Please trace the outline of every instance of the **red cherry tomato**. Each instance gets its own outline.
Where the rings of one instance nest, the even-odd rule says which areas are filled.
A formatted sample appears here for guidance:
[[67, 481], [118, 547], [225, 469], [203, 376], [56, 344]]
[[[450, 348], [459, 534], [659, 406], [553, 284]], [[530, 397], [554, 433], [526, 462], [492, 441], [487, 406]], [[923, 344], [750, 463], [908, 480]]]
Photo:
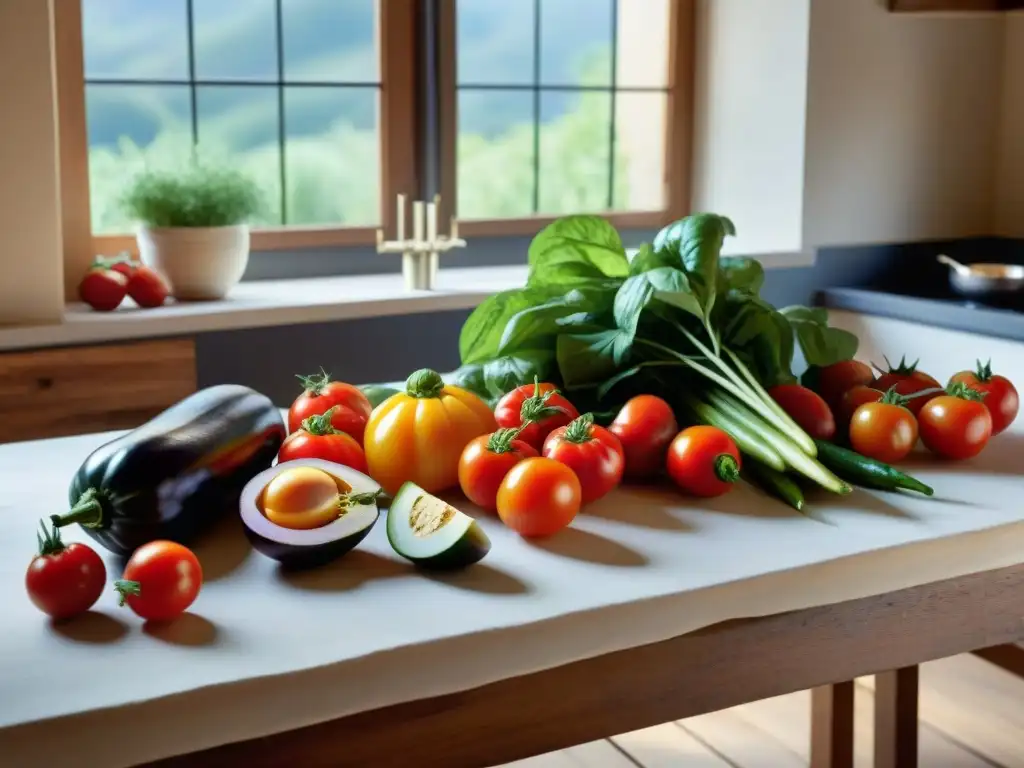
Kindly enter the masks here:
[[605, 428], [594, 425], [590, 413], [579, 417], [566, 426], [555, 429], [545, 439], [542, 452], [543, 456], [560, 462], [570, 467], [579, 479], [582, 490], [582, 503], [587, 504], [600, 498], [620, 484], [623, 475], [625, 462], [623, 448], [617, 437]]
[[[942, 385], [930, 375], [917, 370], [917, 362], [908, 365], [904, 357], [897, 366], [892, 366], [886, 358], [888, 368], [886, 372], [881, 372], [871, 386], [876, 389], [885, 392], [894, 387], [897, 394], [908, 396], [913, 396], [907, 404], [907, 408], [916, 416], [931, 398], [941, 393]], [[929, 395], [917, 395], [929, 389], [936, 389], [936, 393]]]
[[502, 481], [497, 494], [497, 513], [502, 522], [509, 528], [524, 537], [533, 538], [550, 536], [568, 526], [578, 513], [581, 505], [581, 484], [575, 473], [567, 466], [551, 459], [540, 457], [532, 457], [515, 464]]
[[130, 271], [127, 288], [127, 293], [140, 308], [151, 308], [160, 306], [164, 304], [168, 295], [168, 288], [163, 279], [160, 275], [148, 267], [140, 265]]
[[859, 385], [870, 385], [874, 378], [874, 374], [870, 366], [865, 363], [854, 360], [847, 360], [823, 367], [811, 367], [801, 378], [801, 383], [819, 394], [829, 406], [833, 413], [837, 411], [844, 393]]
[[991, 361], [983, 365], [978, 359], [976, 371], [963, 371], [956, 374], [950, 379], [950, 384], [959, 382], [985, 395], [982, 401], [991, 414], [993, 425], [992, 434], [996, 435], [1004, 431], [1016, 418], [1019, 408], [1019, 395], [1012, 382], [1004, 376], [992, 373]]
[[930, 451], [946, 458], [963, 459], [974, 457], [982, 451], [992, 434], [992, 418], [990, 412], [981, 400], [981, 394], [960, 383], [954, 383], [945, 394], [932, 398], [922, 408], [918, 417], [921, 440]]
[[671, 407], [662, 399], [652, 395], [641, 395], [628, 400], [607, 429], [620, 440], [625, 458], [625, 468], [624, 475], [628, 480], [641, 481], [653, 478], [664, 468], [667, 449], [672, 440], [678, 432], [678, 425]]
[[319, 374], [298, 377], [305, 388], [302, 394], [294, 401], [289, 410], [288, 421], [289, 431], [294, 432], [300, 429], [302, 422], [309, 417], [323, 414], [333, 407], [337, 407], [333, 414], [331, 423], [335, 429], [350, 435], [362, 446], [366, 424], [372, 411], [372, 406], [364, 394], [356, 387], [342, 382], [332, 381], [327, 373], [321, 370]]
[[103, 561], [95, 551], [85, 544], [79, 543], [63, 544], [57, 527], [48, 531], [45, 524], [41, 523], [42, 535], [38, 536], [39, 551], [29, 564], [25, 580], [27, 592], [35, 607], [59, 621], [88, 611], [98, 600], [106, 582], [106, 571]]
[[133, 259], [127, 251], [115, 257], [110, 258], [99, 256], [93, 262], [92, 267], [106, 269], [116, 271], [124, 275], [125, 277], [130, 278], [133, 272], [141, 263]]
[[681, 431], [670, 445], [667, 457], [667, 470], [670, 477], [683, 490], [700, 497], [713, 497], [722, 495], [730, 491], [739, 477], [741, 462], [739, 450], [731, 437], [722, 430], [709, 426], [693, 426]]
[[907, 401], [890, 390], [878, 402], [867, 402], [858, 407], [853, 414], [849, 426], [850, 445], [858, 454], [889, 464], [897, 463], [908, 456], [918, 441], [918, 421], [906, 406]]
[[168, 621], [180, 615], [190, 607], [198, 595], [203, 581], [202, 569], [194, 553], [182, 545], [167, 540], [156, 540], [141, 546], [134, 552], [126, 565], [122, 578], [114, 584], [121, 597], [121, 606], [125, 603], [142, 619], [157, 621]]
[[830, 440], [834, 437], [836, 430], [835, 420], [829, 406], [823, 398], [809, 388], [795, 384], [774, 386], [767, 391], [773, 399], [808, 435], [815, 439]]
[[516, 438], [514, 429], [503, 429], [491, 434], [478, 437], [469, 442], [460, 456], [458, 471], [460, 487], [468, 499], [481, 508], [492, 512], [497, 509], [497, 496], [500, 485], [512, 467], [527, 458], [538, 456], [538, 452], [529, 444]]
[[101, 268], [91, 268], [85, 275], [79, 285], [79, 294], [81, 299], [92, 308], [99, 311], [111, 311], [117, 308], [122, 302], [127, 293], [128, 278], [120, 272]]
[[519, 439], [529, 444], [539, 451], [542, 447], [547, 436], [556, 428], [565, 426], [578, 417], [579, 413], [573, 405], [559, 393], [553, 384], [536, 381], [534, 384], [521, 386], [505, 394], [498, 402], [495, 408], [495, 417], [499, 428], [519, 428], [523, 423], [525, 414], [530, 423], [521, 431]]
[[293, 432], [287, 437], [279, 450], [278, 459], [279, 463], [304, 458], [315, 458], [348, 466], [361, 472], [367, 473], [367, 464], [364, 452], [359, 443], [351, 436], [334, 428], [332, 420], [336, 405], [323, 414], [309, 417], [302, 422], [298, 431]]
[[884, 393], [869, 386], [863, 385], [856, 385], [843, 394], [836, 414], [838, 430], [844, 434], [848, 434], [850, 423], [854, 414], [860, 406], [868, 403], [877, 402], [882, 399]]

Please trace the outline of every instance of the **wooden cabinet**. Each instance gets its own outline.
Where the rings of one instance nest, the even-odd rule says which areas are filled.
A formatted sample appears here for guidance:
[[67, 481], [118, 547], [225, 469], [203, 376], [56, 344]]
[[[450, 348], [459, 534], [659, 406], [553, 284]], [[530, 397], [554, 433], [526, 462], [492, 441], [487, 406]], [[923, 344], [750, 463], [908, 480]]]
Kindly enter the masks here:
[[196, 361], [194, 339], [170, 339], [76, 347], [0, 353], [0, 443], [135, 427], [196, 390]]
[[1010, 11], [1024, 8], [1024, 0], [888, 0], [890, 10], [906, 12], [954, 11], [973, 12]]

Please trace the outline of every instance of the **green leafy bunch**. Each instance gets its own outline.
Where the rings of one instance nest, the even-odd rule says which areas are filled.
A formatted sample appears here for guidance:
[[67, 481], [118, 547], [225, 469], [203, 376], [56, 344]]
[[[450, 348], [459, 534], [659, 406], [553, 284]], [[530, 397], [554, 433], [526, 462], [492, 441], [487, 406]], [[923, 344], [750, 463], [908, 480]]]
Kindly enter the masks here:
[[135, 176], [121, 195], [121, 204], [126, 214], [150, 227], [208, 227], [229, 226], [243, 223], [261, 212], [263, 203], [259, 188], [249, 177], [236, 170], [193, 163], [180, 171], [147, 169]]
[[704, 363], [733, 357], [749, 369], [763, 387], [796, 381], [791, 368], [797, 343], [809, 365], [823, 366], [854, 357], [858, 338], [845, 331], [829, 327], [826, 309], [796, 306], [777, 309], [758, 295], [765, 278], [761, 264], [752, 258], [720, 256], [725, 238], [736, 233], [732, 222], [724, 216], [706, 213], [689, 216], [665, 227], [630, 260], [615, 228], [599, 216], [578, 215], [557, 219], [534, 238], [528, 253], [529, 272], [526, 287], [492, 295], [474, 310], [462, 328], [460, 342], [461, 367], [445, 377], [492, 401], [515, 387], [541, 378], [572, 392], [580, 407], [600, 413], [614, 413], [625, 400], [640, 392], [660, 394], [671, 402], [707, 382], [693, 372], [708, 371]]

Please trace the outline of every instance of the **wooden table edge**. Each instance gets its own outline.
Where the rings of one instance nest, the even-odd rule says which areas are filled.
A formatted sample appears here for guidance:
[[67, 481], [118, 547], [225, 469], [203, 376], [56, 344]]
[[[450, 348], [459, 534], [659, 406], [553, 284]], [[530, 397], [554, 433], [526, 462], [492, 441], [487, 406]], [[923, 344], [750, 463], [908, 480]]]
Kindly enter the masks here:
[[203, 768], [237, 764], [252, 767], [295, 765], [313, 768], [352, 766], [439, 768], [483, 768], [654, 725], [796, 691], [824, 686], [1024, 638], [1024, 568], [1021, 564], [844, 602], [753, 619], [729, 621], [668, 640], [608, 654], [460, 692], [386, 707], [286, 732], [147, 763], [152, 768]]

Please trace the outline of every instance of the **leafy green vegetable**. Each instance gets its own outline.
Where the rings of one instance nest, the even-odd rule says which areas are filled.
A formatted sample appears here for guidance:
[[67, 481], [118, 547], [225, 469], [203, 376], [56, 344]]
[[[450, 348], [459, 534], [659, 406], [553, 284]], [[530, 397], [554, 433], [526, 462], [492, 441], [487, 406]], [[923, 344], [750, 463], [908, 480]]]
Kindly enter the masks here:
[[677, 258], [669, 250], [657, 251], [650, 244], [644, 243], [639, 248], [630, 263], [629, 274], [634, 275], [661, 267], [679, 267]]
[[759, 261], [746, 257], [720, 257], [719, 262], [720, 267], [719, 284], [719, 291], [724, 292], [731, 290], [742, 290], [755, 295], [759, 293], [764, 283], [764, 270]]
[[561, 218], [551, 223], [534, 238], [528, 252], [529, 273], [528, 286], [555, 285], [575, 288], [581, 280], [603, 280], [609, 278], [625, 278], [629, 273], [629, 263], [619, 234], [611, 224], [597, 216], [578, 215]]
[[842, 329], [828, 327], [828, 311], [823, 308], [812, 308], [800, 306], [791, 306], [779, 310], [791, 326], [808, 365], [822, 367], [853, 358], [857, 352], [859, 341], [855, 335]]
[[570, 291], [539, 304], [520, 310], [507, 321], [502, 334], [497, 353], [501, 355], [513, 353], [518, 348], [530, 344], [535, 340], [551, 336], [552, 349], [555, 335], [561, 332], [587, 332], [600, 330], [600, 316], [605, 312], [618, 287], [617, 283], [611, 281], [610, 285], [600, 284]]
[[501, 342], [507, 323], [518, 313], [545, 301], [552, 295], [551, 291], [524, 289], [502, 291], [489, 297], [476, 307], [464, 324], [460, 333], [459, 346], [461, 363], [467, 364], [485, 361], [497, 355], [501, 346]]

